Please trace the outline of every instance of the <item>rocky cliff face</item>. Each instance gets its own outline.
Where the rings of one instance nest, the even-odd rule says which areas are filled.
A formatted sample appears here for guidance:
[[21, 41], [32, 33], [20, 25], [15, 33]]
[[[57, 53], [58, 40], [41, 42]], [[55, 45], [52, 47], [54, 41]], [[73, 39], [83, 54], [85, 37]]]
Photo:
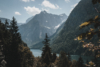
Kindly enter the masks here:
[[[92, 2], [92, 0], [81, 0], [78, 4], [73, 10], [70, 14], [66, 22], [65, 23], [64, 27], [63, 28], [57, 36], [58, 37], [54, 38], [54, 41], [50, 44], [52, 44], [51, 48], [52, 46], [52, 51], [55, 52], [59, 53], [62, 49], [63, 50], [67, 52], [70, 52], [72, 54], [76, 54], [81, 55], [79, 54], [84, 55], [89, 55], [90, 52], [90, 54], [92, 53], [82, 47], [82, 43], [79, 43], [79, 41], [74, 41], [74, 38], [76, 38], [76, 36], [83, 32], [84, 32], [90, 28], [91, 27], [85, 27], [84, 29], [80, 30], [79, 29], [79, 25], [84, 22], [90, 19], [95, 17], [95, 16], [100, 14], [98, 13], [97, 10], [100, 11], [100, 4], [93, 5]], [[90, 40], [93, 41], [95, 40]]]
[[57, 29], [63, 22], [64, 21], [68, 18], [67, 17], [65, 14], [57, 15], [52, 14], [45, 12], [47, 11], [42, 11], [41, 13], [36, 15], [28, 22], [27, 23], [20, 26], [19, 27], [19, 32], [21, 33], [22, 39], [23, 41], [27, 43], [29, 47], [43, 40], [45, 36], [45, 33], [49, 34], [47, 35], [49, 36], [53, 35], [56, 31]]

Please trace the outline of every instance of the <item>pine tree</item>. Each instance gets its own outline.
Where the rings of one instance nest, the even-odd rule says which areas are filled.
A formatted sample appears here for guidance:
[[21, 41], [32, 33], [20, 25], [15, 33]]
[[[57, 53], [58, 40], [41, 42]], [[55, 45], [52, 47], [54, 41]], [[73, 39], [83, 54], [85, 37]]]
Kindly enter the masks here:
[[[17, 23], [15, 19], [14, 17], [12, 21], [10, 24], [10, 27], [6, 19], [5, 24], [3, 24], [0, 20], [0, 41], [2, 42], [3, 46], [3, 51], [2, 52], [4, 56], [5, 54], [5, 60], [7, 61], [7, 65], [5, 66], [10, 67], [33, 67], [34, 61], [34, 56], [33, 56], [31, 51], [30, 50], [27, 46], [27, 43], [26, 45], [23, 41], [22, 43], [21, 37], [18, 31], [18, 28]], [[1, 62], [4, 63], [4, 61]]]
[[12, 56], [11, 61], [11, 67], [20, 67], [21, 66], [19, 62], [20, 61], [19, 56], [18, 50], [19, 46], [19, 45], [21, 42], [21, 37], [19, 33], [18, 32], [18, 28], [17, 23], [14, 17], [13, 18], [13, 19], [11, 23], [11, 24], [10, 28], [11, 26], [10, 30], [12, 38], [11, 49], [11, 58]]
[[69, 51], [68, 54], [68, 60], [71, 61], [71, 57]]
[[89, 62], [90, 61], [86, 60], [86, 64], [89, 64]]
[[42, 54], [42, 62], [47, 64], [48, 66], [51, 62], [52, 56], [51, 52], [51, 48], [49, 47], [49, 43], [50, 39], [49, 41], [48, 37], [46, 32], [46, 36], [43, 42], [45, 44], [42, 50], [43, 51]]
[[8, 63], [4, 60], [5, 58], [5, 54], [4, 56], [3, 49], [2, 40], [0, 40], [0, 67], [6, 67], [6, 63]]
[[57, 57], [55, 52], [54, 54], [53, 52], [52, 59], [52, 63], [54, 63]]
[[59, 57], [59, 61], [57, 65], [59, 67], [69, 67], [69, 64], [68, 57], [67, 57], [65, 52], [61, 51]]
[[77, 62], [77, 66], [80, 67], [84, 67], [84, 63], [82, 57], [80, 56]]
[[7, 29], [9, 25], [8, 21], [7, 20], [6, 18], [5, 25], [6, 30]]
[[5, 46], [4, 48], [5, 44], [5, 37], [4, 39], [5, 34], [5, 30], [6, 30], [4, 25], [1, 21], [0, 19], [0, 67], [5, 67], [6, 62], [5, 59], [5, 55], [4, 50]]

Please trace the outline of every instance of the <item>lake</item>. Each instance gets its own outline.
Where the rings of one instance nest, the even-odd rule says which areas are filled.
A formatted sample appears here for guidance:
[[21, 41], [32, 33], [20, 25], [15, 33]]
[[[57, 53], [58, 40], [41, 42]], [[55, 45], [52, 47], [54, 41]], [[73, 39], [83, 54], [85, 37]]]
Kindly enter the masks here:
[[[35, 57], [41, 56], [42, 52], [40, 49], [30, 49]], [[84, 62], [85, 64], [86, 62], [86, 60], [91, 61], [92, 57], [90, 56], [81, 56], [83, 60]], [[80, 56], [78, 55], [71, 55], [71, 60], [78, 60], [78, 59]], [[59, 56], [59, 54], [56, 55]]]

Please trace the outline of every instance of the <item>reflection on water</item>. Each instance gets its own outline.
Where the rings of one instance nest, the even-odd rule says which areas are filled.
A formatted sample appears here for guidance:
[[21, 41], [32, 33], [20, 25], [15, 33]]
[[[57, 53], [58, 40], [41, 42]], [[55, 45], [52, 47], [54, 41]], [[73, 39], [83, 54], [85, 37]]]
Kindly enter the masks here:
[[[41, 56], [42, 52], [41, 50], [37, 49], [30, 49], [35, 57]], [[82, 58], [85, 63], [86, 63], [86, 60], [91, 61], [92, 59], [92, 57], [90, 56], [81, 56]], [[78, 55], [71, 55], [71, 60], [78, 60], [78, 59], [80, 56]], [[59, 56], [59, 54], [56, 55]]]

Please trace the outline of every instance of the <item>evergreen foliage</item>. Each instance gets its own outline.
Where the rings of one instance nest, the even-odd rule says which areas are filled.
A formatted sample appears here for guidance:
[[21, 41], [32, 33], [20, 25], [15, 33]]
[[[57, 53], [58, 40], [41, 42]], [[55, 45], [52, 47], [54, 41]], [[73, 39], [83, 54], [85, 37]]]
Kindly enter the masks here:
[[77, 62], [77, 67], [84, 67], [84, 63], [82, 58], [80, 57], [82, 56], [80, 56]]
[[8, 21], [6, 19], [5, 24], [5, 28], [7, 29], [9, 25]]
[[[77, 40], [81, 40], [81, 42], [83, 42], [83, 47], [85, 47], [85, 48], [89, 48], [89, 50], [92, 50], [95, 54], [94, 54], [94, 59], [91, 62], [89, 62], [92, 67], [94, 65], [95, 66], [96, 65], [96, 67], [99, 67], [99, 64], [100, 63], [97, 58], [100, 58], [100, 45], [98, 45], [98, 44], [96, 45], [96, 44], [94, 44], [92, 42], [86, 43], [86, 42], [85, 43], [83, 39], [87, 39], [90, 40], [93, 39], [96, 35], [98, 38], [96, 38], [98, 40], [98, 43], [100, 43], [100, 19], [98, 15], [97, 16], [96, 15], [94, 19], [93, 18], [92, 19], [90, 19], [87, 21], [83, 23], [80, 25], [80, 29], [84, 28], [85, 27], [92, 25], [92, 28], [90, 28], [91, 29], [84, 33], [81, 33], [77, 38]], [[92, 2], [93, 4], [100, 3], [100, 0], [92, 0]], [[97, 8], [95, 8], [96, 10], [99, 13], [99, 11], [97, 10]], [[87, 64], [88, 64], [88, 61], [87, 61]], [[97, 42], [97, 41], [96, 42]], [[92, 62], [93, 61], [93, 62]]]
[[[2, 37], [0, 32], [0, 37], [1, 35], [0, 40], [0, 67], [5, 67], [6, 65], [6, 61], [4, 60], [5, 58], [4, 51], [3, 47], [4, 48]], [[1, 27], [1, 23], [0, 25]], [[1, 33], [1, 29], [0, 31]], [[1, 22], [1, 21], [0, 20], [0, 22]]]
[[54, 63], [57, 57], [55, 52], [54, 54], [53, 52], [52, 59], [52, 63]]
[[98, 51], [94, 51], [94, 58], [91, 60], [95, 63], [93, 64], [96, 64], [96, 67], [99, 67], [100, 65], [100, 58], [95, 56], [98, 54]]
[[86, 60], [86, 64], [89, 64], [89, 62], [90, 61]]
[[[92, 2], [92, 0], [81, 0], [77, 5], [75, 8], [70, 14], [64, 25], [63, 29], [60, 31], [61, 32], [57, 34], [57, 38], [56, 36], [54, 40], [51, 44], [52, 44], [51, 47], [53, 51], [53, 52], [57, 52], [58, 53], [62, 50], [66, 51], [67, 53], [69, 50], [70, 54], [80, 55], [84, 54], [85, 55], [90, 55], [88, 56], [93, 55], [92, 52], [88, 51], [88, 49], [86, 49], [82, 48], [81, 43], [77, 41], [72, 40], [78, 35], [81, 33], [85, 32], [93, 26], [90, 25], [79, 31], [79, 25], [84, 22], [90, 19], [90, 18], [94, 18], [94, 16], [98, 15], [100, 12], [100, 5], [98, 4], [93, 5]], [[96, 40], [97, 42], [96, 36], [95, 39], [91, 39], [90, 41], [91, 41], [96, 44], [97, 44]], [[95, 10], [97, 9], [99, 12], [99, 13]], [[88, 40], [85, 41], [88, 42]]]
[[45, 38], [43, 42], [45, 44], [42, 50], [43, 51], [42, 54], [42, 62], [47, 64], [48, 66], [51, 62], [52, 56], [51, 52], [51, 48], [49, 46], [49, 41], [51, 40], [48, 39], [47, 32]]
[[60, 54], [59, 58], [58, 67], [69, 67], [69, 64], [68, 57], [67, 57], [65, 52], [61, 51]]
[[68, 53], [68, 60], [71, 61], [71, 56], [69, 52]]
[[99, 4], [100, 2], [100, 0], [92, 0], [92, 3], [95, 4], [98, 2]]
[[0, 41], [2, 42], [3, 46], [3, 54], [5, 55], [5, 59], [7, 63], [6, 67], [33, 67], [34, 61], [34, 57], [30, 51], [30, 49], [26, 46], [28, 45], [24, 43], [21, 39], [20, 33], [18, 32], [18, 28], [17, 23], [14, 17], [13, 18], [13, 19], [11, 23], [10, 22], [10, 26], [6, 19], [5, 24], [3, 24], [0, 20]]
[[77, 67], [77, 61], [76, 60], [72, 60], [72, 63], [70, 67]]
[[32, 53], [29, 48], [23, 45], [20, 45], [19, 48], [20, 60], [21, 67], [33, 67], [34, 63], [34, 55], [33, 57]]
[[[93, 61], [97, 66], [98, 67], [98, 64], [100, 60], [98, 61], [97, 57], [98, 58], [100, 58], [100, 51], [99, 53], [100, 49], [100, 45], [98, 44], [94, 44], [89, 40], [93, 39], [95, 35], [96, 37], [96, 34], [98, 38], [96, 38], [98, 40], [95, 42], [100, 43], [100, 28], [99, 30], [100, 24], [100, 20], [99, 16], [95, 16], [95, 18], [93, 19], [88, 20], [88, 21], [83, 23], [80, 25], [80, 29], [81, 29], [90, 25], [93, 25], [92, 29], [91, 27], [90, 30], [86, 31], [88, 32], [82, 33], [77, 37], [77, 40], [80, 40], [80, 42], [83, 42], [83, 47], [86, 48], [90, 48], [88, 49], [94, 52], [95, 52], [94, 58]], [[85, 39], [90, 41], [90, 42], [88, 43], [84, 41]]]
[[10, 24], [10, 29], [12, 42], [11, 43], [11, 64], [12, 62], [11, 67], [15, 66], [13, 67], [21, 67], [19, 60], [20, 60], [19, 57], [18, 49], [20, 44], [21, 44], [21, 37], [19, 33], [18, 32], [18, 28], [17, 23], [14, 17], [13, 16], [12, 22]]

